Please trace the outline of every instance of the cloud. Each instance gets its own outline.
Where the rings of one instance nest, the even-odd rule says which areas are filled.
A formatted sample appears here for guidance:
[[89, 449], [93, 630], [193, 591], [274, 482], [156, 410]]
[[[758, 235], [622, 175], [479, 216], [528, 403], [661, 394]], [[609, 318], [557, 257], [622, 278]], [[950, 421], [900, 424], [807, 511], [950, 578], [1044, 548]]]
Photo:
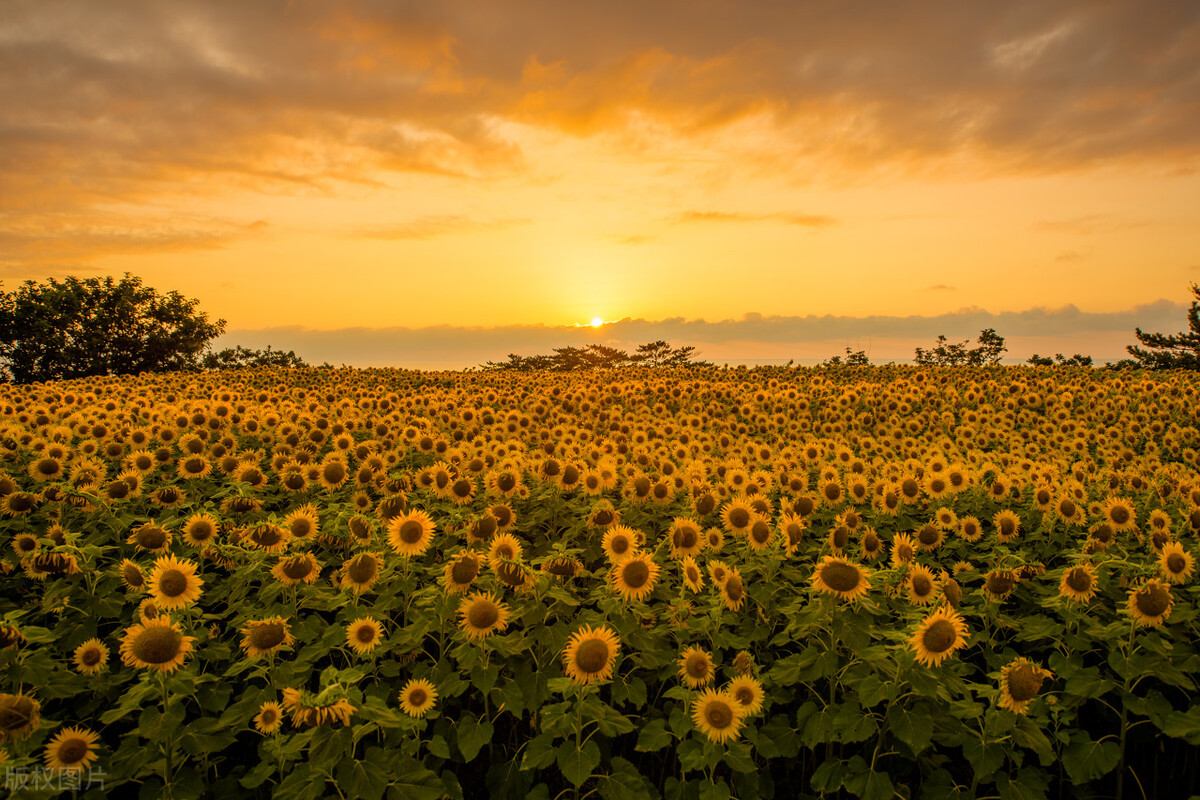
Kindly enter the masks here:
[[697, 345], [703, 358], [721, 363], [776, 359], [824, 359], [848, 347], [866, 349], [873, 361], [911, 361], [915, 346], [927, 347], [941, 334], [953, 341], [975, 338], [982, 329], [993, 328], [1007, 339], [1010, 358], [1020, 362], [1035, 352], [1082, 352], [1101, 360], [1123, 358], [1125, 345], [1134, 343], [1133, 329], [1172, 332], [1185, 325], [1185, 307], [1165, 300], [1160, 301], [1117, 312], [1084, 312], [1074, 306], [994, 313], [972, 307], [936, 316], [770, 316], [749, 312], [739, 319], [715, 320], [673, 318], [656, 321], [626, 318], [597, 329], [569, 326], [517, 325], [496, 327], [356, 328], [317, 330], [295, 327], [231, 330], [222, 338], [222, 344], [292, 349], [312, 363], [457, 369], [505, 359], [510, 352], [525, 355], [551, 352], [555, 347], [601, 343], [631, 350], [641, 343], [662, 339], [677, 345]]
[[775, 222], [815, 229], [836, 225], [838, 221], [830, 217], [821, 215], [786, 213], [781, 212], [752, 214], [748, 213], [711, 211], [696, 211], [692, 210], [678, 214], [668, 220], [676, 224], [703, 223], [742, 223]]
[[391, 225], [360, 226], [346, 230], [345, 235], [357, 238], [370, 238], [388, 240], [423, 240], [454, 233], [503, 230], [523, 225], [530, 224], [531, 220], [523, 218], [488, 220], [480, 220], [458, 215], [445, 215], [441, 216], [427, 216], [412, 221]]

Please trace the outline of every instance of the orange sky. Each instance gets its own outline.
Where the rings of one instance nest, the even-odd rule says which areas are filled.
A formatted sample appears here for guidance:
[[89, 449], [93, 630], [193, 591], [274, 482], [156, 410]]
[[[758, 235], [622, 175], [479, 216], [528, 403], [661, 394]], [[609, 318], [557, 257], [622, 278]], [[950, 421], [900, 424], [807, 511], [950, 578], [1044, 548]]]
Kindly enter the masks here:
[[[563, 326], [593, 319], [742, 321], [747, 313], [776, 317], [934, 317], [961, 312], [964, 338], [978, 316], [1075, 306], [1084, 314], [1126, 314], [1164, 299], [1181, 304], [1200, 266], [1200, 6], [1190, 2], [938, 3], [526, 3], [250, 2], [7, 2], [0, 28], [0, 275], [8, 287], [25, 278], [134, 272], [155, 288], [181, 290], [232, 329]], [[847, 337], [820, 335], [769, 344], [742, 331], [709, 345], [769, 358]]]

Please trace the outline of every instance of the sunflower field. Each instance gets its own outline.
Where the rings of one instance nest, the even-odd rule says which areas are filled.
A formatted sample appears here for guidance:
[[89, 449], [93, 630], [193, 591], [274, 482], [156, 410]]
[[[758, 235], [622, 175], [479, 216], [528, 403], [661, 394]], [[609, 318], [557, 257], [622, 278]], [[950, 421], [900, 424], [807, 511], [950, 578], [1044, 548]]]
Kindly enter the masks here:
[[0, 766], [6, 792], [22, 796], [454, 798], [1060, 797], [1186, 797], [1200, 788], [1200, 629], [1195, 564], [1200, 519], [1200, 380], [1190, 374], [1073, 369], [880, 367], [645, 370], [560, 374], [262, 369], [0, 386]]

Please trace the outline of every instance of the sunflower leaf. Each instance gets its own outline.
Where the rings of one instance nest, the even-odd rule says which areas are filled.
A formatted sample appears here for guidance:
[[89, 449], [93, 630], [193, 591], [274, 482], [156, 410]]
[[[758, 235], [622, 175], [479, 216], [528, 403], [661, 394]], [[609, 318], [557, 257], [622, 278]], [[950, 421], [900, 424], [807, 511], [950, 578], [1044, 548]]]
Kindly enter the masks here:
[[601, 756], [599, 748], [595, 741], [588, 741], [581, 748], [577, 750], [574, 742], [568, 740], [561, 743], [558, 748], [556, 761], [561, 772], [575, 787], [579, 787], [591, 777], [592, 772], [599, 763]]

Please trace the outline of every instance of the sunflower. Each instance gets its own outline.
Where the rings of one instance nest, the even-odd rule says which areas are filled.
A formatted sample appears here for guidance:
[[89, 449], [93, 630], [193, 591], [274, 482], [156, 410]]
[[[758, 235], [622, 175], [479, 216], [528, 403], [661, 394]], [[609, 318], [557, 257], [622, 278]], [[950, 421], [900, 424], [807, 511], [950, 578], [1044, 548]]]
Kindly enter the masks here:
[[40, 703], [33, 696], [22, 693], [15, 694], [0, 693], [0, 744], [10, 741], [20, 741], [26, 738], [39, 727], [41, 721], [40, 714]]
[[319, 512], [313, 504], [305, 504], [289, 512], [282, 521], [282, 526], [287, 529], [290, 535], [294, 539], [303, 541], [315, 538], [320, 535]]
[[65, 475], [62, 461], [55, 457], [47, 455], [33, 460], [28, 465], [27, 472], [31, 478], [38, 482], [43, 482], [60, 479]]
[[702, 537], [702, 529], [699, 523], [691, 518], [675, 517], [668, 532], [672, 557], [676, 558], [693, 557], [701, 552], [705, 543]]
[[513, 534], [497, 533], [492, 540], [487, 555], [487, 560], [494, 568], [505, 561], [518, 562], [522, 560], [523, 554], [520, 541]]
[[458, 613], [461, 618], [460, 626], [469, 640], [482, 640], [493, 633], [504, 630], [508, 623], [508, 607], [489, 593], [474, 592], [460, 603]]
[[318, 699], [313, 699], [308, 693], [289, 687], [282, 690], [283, 699], [282, 704], [292, 715], [292, 723], [294, 727], [304, 726], [311, 727], [337, 722], [342, 725], [348, 725], [351, 717], [358, 709], [344, 698], [322, 702]]
[[14, 551], [18, 556], [23, 557], [30, 555], [38, 551], [41, 546], [37, 537], [29, 533], [22, 532], [15, 535], [11, 544]]
[[869, 526], [863, 526], [860, 532], [860, 540], [859, 544], [862, 556], [868, 561], [873, 561], [884, 553], [884, 546], [882, 541], [879, 536], [873, 528]]
[[586, 524], [590, 528], [605, 529], [620, 523], [620, 513], [609, 500], [600, 500], [593, 504], [589, 511]]
[[698, 729], [712, 742], [721, 744], [729, 740], [737, 738], [745, 713], [744, 707], [726, 690], [707, 689], [699, 694], [692, 702], [692, 717]]
[[464, 594], [478, 576], [484, 566], [485, 558], [482, 554], [468, 550], [448, 562], [444, 569], [444, 581], [446, 594]]
[[403, 556], [414, 556], [423, 554], [432, 544], [435, 528], [435, 524], [429, 515], [423, 511], [418, 510], [393, 518], [388, 525], [387, 536], [389, 544], [395, 552]]
[[541, 570], [559, 580], [570, 580], [582, 572], [584, 568], [582, 563], [578, 559], [563, 557], [556, 557], [542, 561]]
[[994, 516], [992, 520], [995, 527], [997, 540], [1001, 543], [1008, 543], [1017, 539], [1020, 531], [1020, 517], [1014, 512], [1007, 509], [999, 510]]
[[958, 533], [966, 542], [973, 543], [979, 541], [983, 535], [983, 531], [979, 519], [973, 516], [966, 516], [959, 519], [958, 528]]
[[932, 571], [920, 564], [912, 563], [908, 567], [905, 583], [907, 588], [908, 597], [911, 603], [919, 605], [929, 605], [933, 600], [937, 591], [939, 581]]
[[364, 655], [375, 649], [379, 644], [383, 635], [382, 625], [372, 617], [363, 617], [353, 621], [346, 627], [346, 643], [357, 655]]
[[145, 523], [132, 531], [126, 540], [127, 544], [135, 545], [138, 550], [154, 553], [164, 552], [170, 547], [172, 536], [170, 532], [152, 523]]
[[1170, 615], [1174, 600], [1171, 594], [1170, 585], [1150, 578], [1140, 587], [1131, 589], [1128, 596], [1127, 609], [1136, 622], [1145, 627], [1157, 627], [1163, 624]]
[[80, 727], [70, 727], [59, 731], [46, 745], [43, 758], [48, 770], [66, 772], [80, 772], [98, 758], [96, 744], [99, 739], [98, 734], [86, 728]]
[[74, 650], [73, 657], [74, 666], [81, 674], [96, 674], [102, 671], [109, 661], [109, 648], [96, 638], [91, 638], [82, 643]]
[[791, 555], [795, 553], [803, 539], [807, 524], [806, 519], [794, 514], [784, 514], [780, 519], [778, 525], [787, 554]]
[[768, 519], [760, 515], [756, 514], [749, 527], [747, 533], [748, 543], [753, 551], [760, 552], [770, 546], [774, 538], [774, 528]]
[[249, 621], [239, 632], [243, 634], [241, 648], [252, 659], [258, 659], [265, 655], [271, 655], [286, 647], [293, 645], [295, 640], [289, 629], [287, 618], [277, 616], [269, 618]]
[[653, 590], [660, 568], [649, 555], [641, 554], [626, 558], [612, 567], [610, 582], [613, 588], [626, 600], [640, 600], [648, 596]]
[[335, 491], [347, 482], [349, 475], [349, 471], [346, 464], [332, 455], [320, 465], [317, 477], [317, 481], [328, 491]]
[[982, 590], [985, 597], [992, 602], [1003, 602], [1012, 592], [1017, 582], [1017, 577], [1011, 570], [999, 569], [990, 570], [985, 576]]
[[915, 652], [917, 661], [929, 666], [937, 667], [955, 651], [966, 646], [968, 631], [964, 618], [948, 606], [943, 606], [924, 619], [909, 641]]
[[253, 526], [243, 533], [241, 540], [244, 544], [252, 549], [268, 553], [280, 553], [286, 550], [290, 542], [291, 534], [285, 527], [268, 522], [264, 522]]
[[891, 563], [893, 567], [900, 567], [911, 562], [915, 556], [915, 545], [911, 536], [902, 533], [896, 535], [893, 540], [891, 558]]
[[200, 455], [190, 455], [179, 460], [176, 469], [176, 473], [181, 479], [188, 480], [202, 479], [208, 476], [212, 469], [212, 465], [207, 459]]
[[724, 545], [724, 534], [721, 528], [716, 527], [712, 527], [705, 530], [704, 535], [705, 545], [706, 549], [716, 552], [721, 550]]
[[728, 578], [731, 571], [730, 567], [722, 561], [718, 560], [714, 560], [708, 563], [708, 569], [710, 578], [717, 587], [723, 585]]
[[272, 567], [271, 573], [273, 577], [285, 586], [296, 586], [302, 584], [313, 584], [318, 580], [321, 569], [321, 565], [311, 552], [282, 559]]
[[760, 682], [748, 674], [750, 669], [741, 670], [741, 674], [726, 685], [725, 691], [733, 697], [741, 707], [744, 716], [755, 714], [762, 708], [764, 700], [764, 691]]
[[1159, 559], [1159, 572], [1163, 579], [1170, 583], [1183, 584], [1193, 575], [1195, 564], [1194, 556], [1184, 550], [1183, 545], [1179, 542], [1168, 542], [1162, 548]]
[[202, 512], [191, 515], [185, 522], [182, 533], [184, 542], [193, 547], [202, 548], [213, 543], [217, 537], [220, 529], [220, 523], [214, 516]]
[[179, 560], [171, 556], [162, 556], [156, 560], [147, 582], [146, 590], [160, 610], [170, 611], [189, 607], [195, 604], [202, 593], [203, 579], [196, 575], [197, 563], [187, 560]]
[[1045, 680], [1053, 677], [1051, 672], [1038, 666], [1027, 658], [1020, 657], [1001, 668], [1000, 688], [1001, 692], [1000, 707], [1008, 709], [1017, 715], [1027, 714], [1028, 707], [1039, 692]]
[[681, 569], [684, 583], [692, 592], [699, 592], [703, 587], [704, 580], [702, 572], [693, 558], [689, 556], [684, 558], [681, 565]]
[[1110, 523], [1115, 531], [1122, 531], [1133, 530], [1136, 526], [1136, 513], [1133, 503], [1123, 498], [1114, 497], [1107, 500], [1103, 506], [1104, 519]]
[[605, 626], [594, 628], [586, 625], [570, 636], [563, 651], [563, 657], [565, 672], [576, 684], [585, 685], [592, 682], [603, 682], [612, 676], [616, 660], [620, 652], [620, 640], [616, 632]]
[[281, 729], [283, 718], [283, 709], [277, 701], [267, 701], [262, 704], [258, 712], [253, 719], [254, 726], [261, 733], [267, 735], [275, 734]]
[[720, 512], [720, 519], [725, 531], [732, 535], [746, 535], [757, 515], [752, 505], [744, 499], [734, 499], [723, 505]]
[[360, 594], [369, 591], [379, 578], [383, 563], [379, 554], [368, 551], [362, 553], [343, 563], [341, 570], [342, 582], [342, 587], [350, 589], [353, 593]]
[[163, 617], [147, 619], [126, 629], [120, 648], [123, 663], [127, 666], [150, 669], [166, 673], [173, 672], [182, 665], [187, 655], [192, 652], [193, 637], [184, 635], [178, 623]]
[[677, 662], [679, 666], [678, 674], [687, 686], [691, 688], [699, 688], [710, 684], [715, 676], [715, 666], [711, 656], [700, 648], [692, 645], [682, 652]]
[[400, 706], [403, 711], [413, 717], [418, 718], [423, 717], [434, 705], [438, 696], [436, 689], [432, 683], [425, 679], [410, 679], [400, 691]]
[[732, 611], [739, 611], [745, 598], [744, 584], [739, 570], [735, 568], [730, 568], [725, 579], [720, 585], [720, 592], [726, 608]]
[[637, 550], [640, 539], [640, 535], [638, 531], [623, 525], [616, 525], [607, 529], [603, 536], [601, 545], [611, 565], [632, 555]]
[[833, 595], [842, 600], [853, 601], [866, 595], [870, 588], [869, 572], [863, 568], [840, 557], [825, 555], [810, 579], [813, 587], [821, 592]]
[[1081, 526], [1085, 521], [1084, 509], [1072, 494], [1066, 493], [1059, 496], [1055, 501], [1051, 512], [1056, 515], [1069, 526]]

